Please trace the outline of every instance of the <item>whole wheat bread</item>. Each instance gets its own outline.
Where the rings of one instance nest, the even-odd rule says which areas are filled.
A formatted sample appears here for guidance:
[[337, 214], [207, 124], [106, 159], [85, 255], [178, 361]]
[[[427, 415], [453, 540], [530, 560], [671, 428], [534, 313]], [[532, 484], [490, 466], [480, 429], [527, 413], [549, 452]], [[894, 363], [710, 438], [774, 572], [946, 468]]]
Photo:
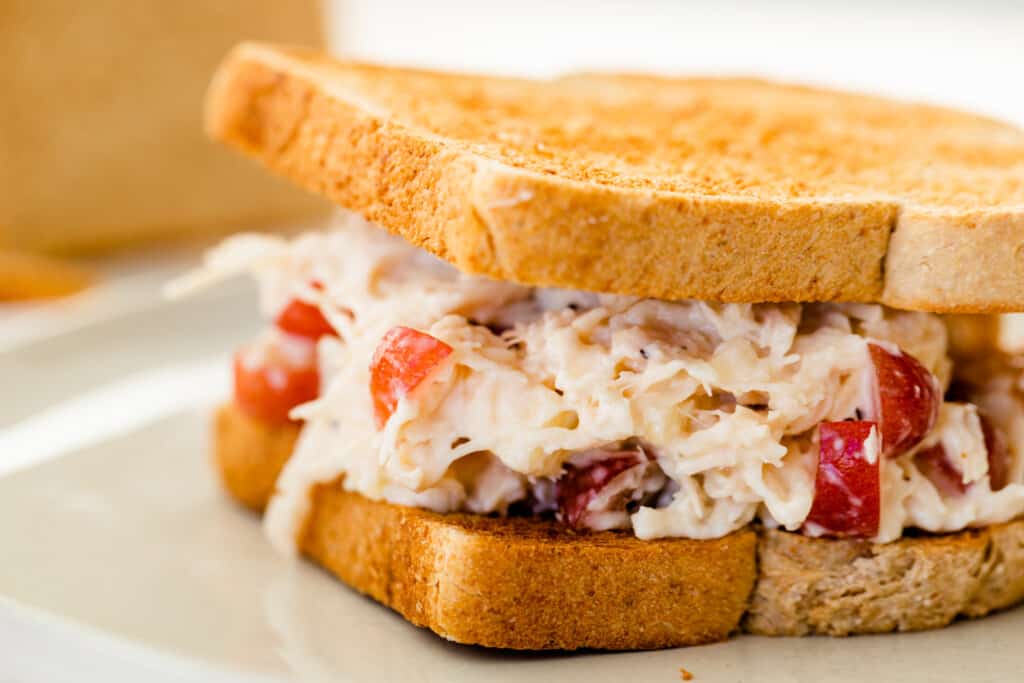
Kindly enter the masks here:
[[688, 298], [728, 301], [879, 301], [896, 307], [947, 312], [991, 312], [1024, 308], [1024, 131], [993, 120], [944, 109], [845, 93], [742, 79], [667, 79], [639, 76], [580, 75], [549, 82], [450, 74], [340, 62], [310, 50], [246, 43], [226, 57], [208, 93], [206, 123], [209, 134], [250, 154], [310, 190], [358, 212], [467, 271], [533, 285], [560, 286], [671, 299]]
[[[315, 489], [312, 513], [298, 541], [303, 553], [355, 589], [396, 610], [408, 620], [457, 642], [512, 649], [639, 649], [680, 646], [721, 640], [740, 629], [763, 635], [850, 634], [929, 629], [944, 626], [958, 616], [978, 617], [1024, 600], [1024, 520], [949, 535], [908, 538], [889, 544], [805, 537], [781, 531], [744, 530], [713, 541], [677, 539], [642, 541], [625, 532], [575, 533], [554, 522], [437, 513], [370, 500], [333, 484]], [[250, 418], [233, 405], [225, 405], [216, 414], [213, 449], [217, 471], [230, 494], [252, 510], [262, 510], [299, 433], [297, 425], [269, 426]]]

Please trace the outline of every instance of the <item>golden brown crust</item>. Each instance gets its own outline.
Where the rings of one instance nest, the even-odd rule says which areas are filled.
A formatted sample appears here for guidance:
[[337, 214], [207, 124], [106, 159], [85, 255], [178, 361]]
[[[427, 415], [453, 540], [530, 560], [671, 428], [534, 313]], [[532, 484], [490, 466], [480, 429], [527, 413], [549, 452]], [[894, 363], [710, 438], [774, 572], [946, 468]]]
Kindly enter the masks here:
[[[301, 551], [355, 589], [396, 610], [408, 620], [455, 641], [510, 649], [644, 649], [713, 642], [741, 628], [762, 635], [849, 634], [939, 628], [959, 616], [977, 617], [1024, 600], [1024, 520], [950, 535], [907, 538], [888, 544], [815, 538], [779, 531], [744, 531], [713, 541], [673, 540], [641, 541], [628, 534], [610, 532], [577, 534], [553, 523], [526, 519], [500, 519], [464, 514], [444, 515], [370, 500], [332, 484], [315, 490], [313, 511], [300, 541]], [[287, 459], [298, 428], [264, 426], [228, 404], [217, 413], [215, 441], [216, 462], [227, 489], [249, 507], [262, 508], [256, 492], [270, 493], [266, 486]]]
[[834, 92], [737, 79], [661, 79], [632, 76], [578, 76], [550, 82], [463, 76], [335, 62], [311, 51], [250, 44], [239, 47], [223, 64], [207, 96], [207, 127], [212, 136], [237, 147], [314, 192], [354, 210], [468, 271], [535, 285], [553, 285], [671, 299], [688, 298], [728, 301], [878, 300], [902, 307], [960, 312], [1019, 308], [1024, 299], [1024, 131], [991, 120], [942, 109]]
[[457, 642], [512, 649], [651, 649], [720, 641], [736, 628], [753, 585], [755, 534], [746, 530], [714, 541], [672, 540], [642, 541], [624, 533], [608, 532], [579, 535], [552, 523], [528, 519], [500, 519], [467, 515], [446, 515], [369, 500], [335, 486], [321, 487], [315, 492], [313, 513], [301, 543], [302, 552], [356, 589], [394, 609], [410, 621]]
[[248, 417], [234, 404], [220, 408], [215, 414], [213, 429], [215, 436], [212, 451], [214, 466], [223, 484], [233, 498], [254, 511], [262, 512], [274, 491], [277, 478], [291, 454], [299, 434], [299, 425], [295, 423], [270, 425]]

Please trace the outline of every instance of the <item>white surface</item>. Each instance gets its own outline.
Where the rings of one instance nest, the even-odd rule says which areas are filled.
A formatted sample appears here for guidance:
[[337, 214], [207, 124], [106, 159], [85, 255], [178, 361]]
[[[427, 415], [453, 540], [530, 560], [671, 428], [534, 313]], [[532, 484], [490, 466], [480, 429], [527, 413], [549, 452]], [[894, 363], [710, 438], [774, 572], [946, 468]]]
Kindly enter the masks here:
[[8, 599], [0, 599], [0, 680], [30, 683], [36, 681], [51, 683], [109, 683], [119, 681], [145, 681], [149, 683], [167, 683], [185, 681], [213, 683], [258, 683], [275, 679], [223, 670], [217, 667], [168, 654], [159, 650], [129, 643], [98, 630], [84, 629], [58, 617], [23, 607]]
[[101, 441], [107, 438], [128, 433], [170, 413], [200, 405], [207, 405], [216, 398], [228, 396], [230, 355], [225, 353], [206, 360], [162, 366], [132, 374], [63, 400], [0, 432], [0, 476]]
[[253, 284], [239, 279], [185, 301], [163, 302], [158, 291], [165, 281], [199, 256], [191, 251], [186, 258], [168, 258], [147, 264], [130, 260], [109, 271], [102, 286], [72, 299], [16, 309], [0, 306], [0, 377], [5, 387], [0, 399], [0, 475], [132, 429], [170, 413], [227, 397], [230, 379], [230, 353], [260, 326]]
[[61, 299], [15, 303], [0, 303], [0, 352], [12, 350], [48, 337], [54, 336], [135, 311], [151, 308], [160, 302], [159, 291], [162, 283], [196, 263], [201, 252], [199, 248], [181, 248], [159, 251], [145, 250], [87, 262], [87, 266], [97, 274], [96, 285], [74, 296]]
[[420, 683], [541, 682], [679, 681], [679, 666], [692, 671], [697, 682], [743, 681], [753, 683], [900, 681], [906, 683], [942, 680], [966, 683], [1019, 680], [1024, 654], [1019, 646], [1024, 609], [934, 632], [839, 639], [779, 639], [744, 637], [711, 646], [642, 653], [537, 654], [497, 652], [447, 643], [349, 590], [309, 564], [292, 564], [271, 551], [255, 518], [230, 504], [219, 490], [205, 460], [207, 413], [202, 409], [180, 413], [73, 454], [0, 479], [0, 681], [142, 680], [237, 681], [415, 681]]
[[781, 0], [773, 3], [756, 0], [687, 1], [683, 0], [520, 0], [502, 3], [452, 0], [416, 3], [398, 0], [335, 0], [329, 3], [333, 44], [340, 53], [365, 59], [457, 69], [543, 76], [579, 69], [644, 70], [671, 73], [738, 73], [827, 85], [935, 102], [984, 112], [1024, 124], [1024, 88], [1020, 87], [1024, 66], [1024, 3], [1014, 0], [959, 2], [952, 0], [870, 0], [858, 2]]

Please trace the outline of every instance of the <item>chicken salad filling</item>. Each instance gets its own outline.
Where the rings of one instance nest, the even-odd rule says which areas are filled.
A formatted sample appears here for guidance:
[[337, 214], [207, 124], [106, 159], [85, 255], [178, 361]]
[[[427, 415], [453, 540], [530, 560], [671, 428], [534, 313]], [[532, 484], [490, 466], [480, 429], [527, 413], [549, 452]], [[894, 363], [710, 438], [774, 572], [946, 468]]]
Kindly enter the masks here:
[[1024, 512], [1024, 475], [1018, 450], [1024, 443], [1024, 409], [1009, 373], [990, 373], [956, 400], [945, 400], [955, 374], [941, 317], [865, 304], [718, 304], [696, 301], [673, 302], [575, 291], [532, 288], [469, 276], [352, 215], [335, 229], [290, 240], [255, 236], [233, 237], [211, 253], [205, 266], [182, 285], [187, 288], [244, 270], [255, 274], [261, 286], [261, 307], [273, 324], [235, 359], [236, 400], [245, 411], [264, 420], [300, 420], [303, 430], [267, 511], [266, 525], [277, 545], [290, 551], [307, 513], [311, 487], [332, 482], [369, 497], [444, 512], [541, 515], [580, 529], [628, 529], [641, 538], [722, 536], [753, 521], [804, 533], [895, 541], [908, 527], [939, 532], [1004, 521]]

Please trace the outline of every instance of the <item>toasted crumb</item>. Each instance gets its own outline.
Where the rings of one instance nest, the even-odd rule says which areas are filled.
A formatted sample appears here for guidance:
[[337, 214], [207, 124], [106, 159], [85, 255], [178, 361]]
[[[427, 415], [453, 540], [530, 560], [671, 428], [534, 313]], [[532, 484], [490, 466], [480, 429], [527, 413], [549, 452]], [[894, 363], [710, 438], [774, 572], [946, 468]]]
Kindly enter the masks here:
[[690, 681], [694, 679], [694, 677], [692, 673], [686, 669], [682, 667], [679, 668], [680, 677], [682, 681]]

